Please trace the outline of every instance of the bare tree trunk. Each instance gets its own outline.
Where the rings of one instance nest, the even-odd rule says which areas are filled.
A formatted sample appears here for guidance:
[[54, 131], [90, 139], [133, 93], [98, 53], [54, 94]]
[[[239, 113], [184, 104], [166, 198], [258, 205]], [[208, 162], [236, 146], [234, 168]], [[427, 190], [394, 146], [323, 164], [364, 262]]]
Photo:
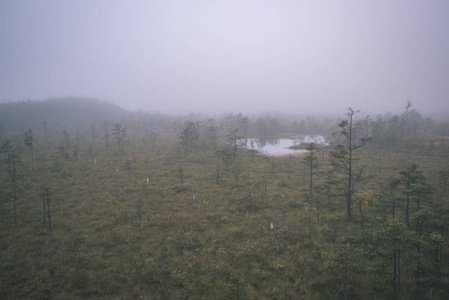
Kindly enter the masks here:
[[397, 282], [397, 286], [398, 294], [400, 293], [401, 287], [401, 273], [400, 264], [401, 266], [400, 262], [401, 260], [400, 256], [401, 252], [399, 248], [398, 250], [397, 267], [398, 273]]
[[345, 264], [344, 271], [344, 299], [346, 300], [350, 298], [348, 298], [347, 287], [347, 264]]
[[51, 234], [52, 227], [51, 226], [51, 222], [50, 205], [49, 192], [47, 192], [47, 197], [46, 201], [47, 205], [47, 213], [48, 225], [48, 229]]
[[43, 216], [43, 224], [46, 224], [46, 208], [45, 197], [46, 197], [44, 192], [43, 194], [42, 192], [42, 200]]
[[393, 276], [393, 299], [396, 300], [398, 299], [398, 294], [397, 277], [397, 267], [398, 269], [397, 261], [396, 248], [395, 250], [396, 244], [396, 237], [393, 241], [393, 265], [394, 269]]
[[13, 215], [14, 225], [17, 229], [18, 226], [17, 221], [17, 175], [15, 166], [13, 163], [12, 175], [13, 193], [12, 197], [13, 211]]

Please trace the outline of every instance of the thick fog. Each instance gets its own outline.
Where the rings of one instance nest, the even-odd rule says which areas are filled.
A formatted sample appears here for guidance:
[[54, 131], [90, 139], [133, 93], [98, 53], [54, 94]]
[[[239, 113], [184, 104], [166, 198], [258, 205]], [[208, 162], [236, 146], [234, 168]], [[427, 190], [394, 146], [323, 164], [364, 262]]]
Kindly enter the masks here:
[[66, 96], [86, 96], [111, 101], [127, 109], [167, 113], [207, 112], [253, 112], [274, 111], [295, 113], [344, 112], [348, 106], [372, 113], [403, 110], [408, 98], [417, 110], [427, 114], [449, 115], [449, 1], [442, 0], [428, 1], [292, 1], [254, 0], [104, 1], [48, 1], [2, 0], [0, 4], [0, 102], [34, 100]]

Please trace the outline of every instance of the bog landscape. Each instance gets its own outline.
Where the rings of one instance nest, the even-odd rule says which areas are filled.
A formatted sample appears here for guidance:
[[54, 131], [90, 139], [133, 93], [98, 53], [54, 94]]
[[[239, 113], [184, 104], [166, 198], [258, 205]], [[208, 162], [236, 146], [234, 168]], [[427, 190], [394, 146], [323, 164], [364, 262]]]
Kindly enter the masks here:
[[[354, 108], [343, 107], [331, 117], [282, 115], [278, 113], [204, 115], [167, 115], [128, 111], [108, 102], [83, 98], [65, 98], [0, 104], [1, 167], [0, 172], [0, 298], [9, 299], [449, 299], [448, 233], [449, 207], [449, 122], [419, 113], [408, 101], [401, 113], [372, 115]], [[282, 153], [263, 151], [268, 146], [280, 149]]]

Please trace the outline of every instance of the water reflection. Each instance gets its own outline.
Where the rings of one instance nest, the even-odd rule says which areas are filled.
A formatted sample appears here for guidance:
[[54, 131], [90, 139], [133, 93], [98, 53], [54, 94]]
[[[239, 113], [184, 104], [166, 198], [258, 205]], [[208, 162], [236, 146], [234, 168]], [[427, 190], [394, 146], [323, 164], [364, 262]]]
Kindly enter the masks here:
[[323, 146], [331, 146], [331, 142], [323, 136], [321, 135], [298, 135], [297, 140], [301, 143], [306, 143], [306, 144], [314, 142], [313, 143]]
[[330, 146], [331, 142], [322, 136], [318, 135], [301, 135], [294, 139], [288, 139], [284, 138], [278, 139], [252, 138], [246, 138], [237, 140], [237, 146], [241, 148], [251, 149], [256, 150], [263, 154], [271, 156], [295, 155], [305, 153], [308, 151], [305, 149], [292, 149], [289, 147], [296, 146], [302, 144], [307, 144], [313, 142], [320, 145], [325, 146]]

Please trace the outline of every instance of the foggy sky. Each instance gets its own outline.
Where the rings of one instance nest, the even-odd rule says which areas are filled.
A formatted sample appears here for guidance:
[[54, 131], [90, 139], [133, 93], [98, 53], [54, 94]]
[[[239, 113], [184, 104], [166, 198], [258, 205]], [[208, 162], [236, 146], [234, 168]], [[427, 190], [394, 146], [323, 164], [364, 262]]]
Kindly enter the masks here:
[[66, 96], [85, 96], [111, 101], [127, 109], [167, 113], [204, 112], [208, 113], [277, 111], [294, 113], [343, 112], [350, 106], [365, 112], [402, 112], [408, 98], [415, 109], [427, 114], [449, 115], [449, 1], [445, 0], [307, 1], [232, 0], [88, 1], [52, 1], [0, 0], [0, 101], [36, 100]]

